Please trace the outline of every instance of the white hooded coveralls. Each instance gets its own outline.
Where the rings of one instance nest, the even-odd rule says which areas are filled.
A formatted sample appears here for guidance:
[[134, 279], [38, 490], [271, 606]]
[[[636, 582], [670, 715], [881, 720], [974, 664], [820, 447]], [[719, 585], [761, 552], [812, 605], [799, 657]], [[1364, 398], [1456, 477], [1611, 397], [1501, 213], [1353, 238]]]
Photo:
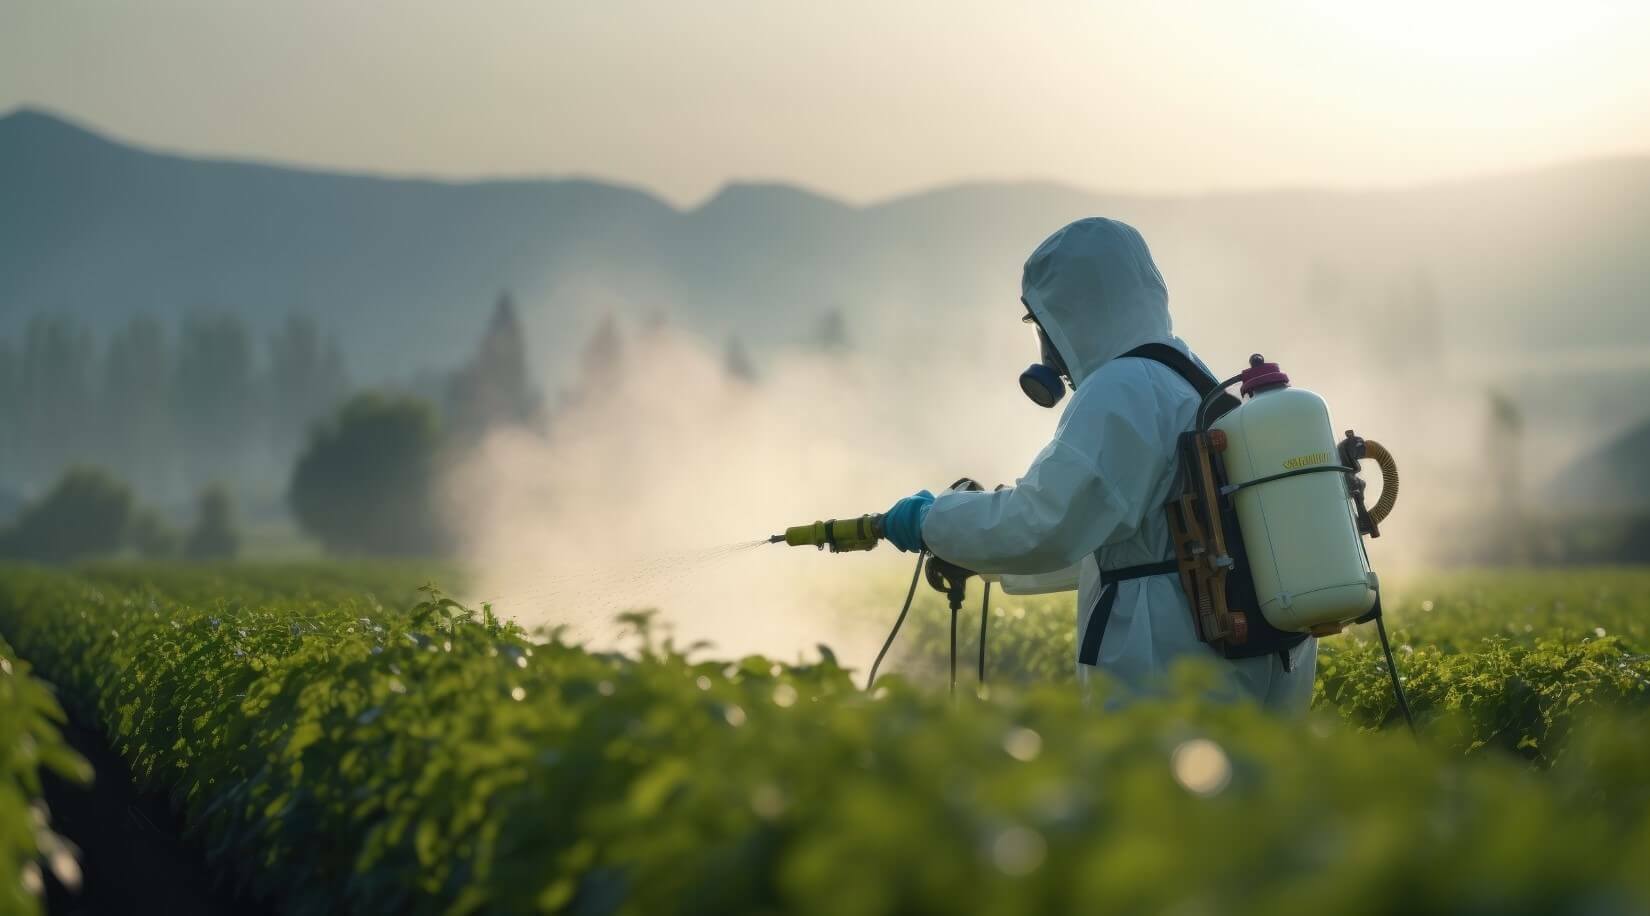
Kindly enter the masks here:
[[[1101, 572], [1172, 559], [1165, 509], [1175, 477], [1177, 436], [1192, 427], [1200, 398], [1190, 384], [1160, 362], [1118, 356], [1152, 341], [1190, 353], [1185, 343], [1173, 335], [1164, 282], [1141, 235], [1126, 223], [1091, 217], [1067, 225], [1043, 242], [1025, 263], [1022, 297], [1065, 363], [1075, 388], [1052, 439], [1014, 486], [994, 492], [947, 491], [936, 498], [922, 525], [923, 541], [936, 556], [975, 572], [1013, 576], [1067, 572], [1078, 584], [1077, 645], [1082, 647], [1102, 592]], [[1230, 688], [1279, 711], [1303, 711], [1311, 701], [1317, 641], [1309, 638], [1292, 650], [1287, 667], [1277, 654], [1228, 661], [1199, 640], [1177, 574], [1121, 581], [1092, 667], [1078, 660], [1078, 676], [1086, 685], [1091, 670], [1103, 671], [1129, 692], [1147, 691], [1183, 656], [1211, 658], [1230, 679]]]

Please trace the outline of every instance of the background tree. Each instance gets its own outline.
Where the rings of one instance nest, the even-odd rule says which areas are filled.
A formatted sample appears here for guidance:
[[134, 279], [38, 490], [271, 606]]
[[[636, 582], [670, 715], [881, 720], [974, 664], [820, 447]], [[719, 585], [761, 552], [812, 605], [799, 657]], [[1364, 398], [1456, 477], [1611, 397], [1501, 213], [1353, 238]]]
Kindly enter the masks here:
[[132, 495], [127, 485], [99, 469], [77, 466], [68, 470], [42, 498], [24, 509], [13, 526], [0, 535], [0, 554], [43, 562], [63, 562], [115, 552], [124, 544], [132, 511]]
[[182, 542], [181, 535], [158, 513], [151, 509], [145, 509], [135, 512], [128, 525], [128, 542], [144, 559], [163, 559], [176, 556]]
[[174, 399], [182, 447], [192, 479], [213, 478], [226, 466], [233, 466], [242, 455], [250, 434], [256, 427], [252, 369], [253, 355], [250, 336], [243, 321], [233, 314], [204, 312], [188, 316], [180, 328], [174, 386]]
[[228, 488], [221, 484], [212, 484], [202, 490], [199, 500], [197, 518], [186, 543], [186, 554], [189, 558], [199, 560], [232, 559], [237, 553], [241, 542], [234, 523], [233, 501]]
[[173, 369], [163, 326], [147, 315], [131, 319], [110, 338], [104, 359], [99, 401], [101, 456], [108, 463], [115, 464], [147, 494], [168, 489], [175, 469], [173, 419], [170, 400]]
[[564, 397], [564, 406], [571, 406], [600, 396], [602, 392], [617, 382], [623, 370], [625, 358], [625, 342], [618, 323], [612, 314], [608, 314], [597, 327], [585, 344], [579, 356], [579, 372]]
[[343, 356], [335, 340], [325, 335], [316, 321], [308, 315], [295, 314], [288, 317], [282, 328], [270, 339], [266, 405], [270, 413], [270, 431], [277, 450], [287, 455], [302, 445], [304, 432], [310, 424], [338, 406], [347, 394], [349, 384]]
[[[18, 354], [11, 341], [0, 337], [0, 469], [6, 469], [7, 473], [0, 480], [0, 493], [4, 493], [16, 481], [9, 479], [19, 471], [23, 445], [20, 425], [19, 374]], [[0, 505], [0, 521], [9, 515], [4, 504]], [[0, 504], [5, 498], [0, 495]]]
[[91, 388], [94, 348], [90, 331], [81, 321], [64, 315], [38, 315], [28, 321], [17, 369], [17, 435], [21, 448], [20, 475], [26, 483], [48, 479], [64, 466], [87, 458], [91, 423], [87, 422], [92, 407]]
[[450, 377], [446, 399], [446, 414], [451, 435], [459, 439], [473, 439], [498, 426], [525, 425], [537, 413], [539, 402], [531, 384], [520, 320], [511, 297], [507, 292], [500, 295], [488, 327], [472, 360]]
[[439, 434], [435, 411], [428, 403], [410, 398], [368, 393], [351, 398], [333, 417], [315, 426], [295, 468], [289, 490], [289, 503], [301, 527], [331, 552], [411, 555], [443, 553], [448, 545], [435, 508]]

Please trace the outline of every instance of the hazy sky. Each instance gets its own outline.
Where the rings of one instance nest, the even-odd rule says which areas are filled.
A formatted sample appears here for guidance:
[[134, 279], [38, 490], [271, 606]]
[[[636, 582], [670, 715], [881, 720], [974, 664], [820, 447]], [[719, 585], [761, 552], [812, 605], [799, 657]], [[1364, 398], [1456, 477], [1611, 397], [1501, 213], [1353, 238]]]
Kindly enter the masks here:
[[25, 103], [55, 109], [132, 140], [164, 148], [365, 170], [452, 176], [580, 174], [648, 186], [679, 202], [698, 202], [727, 180], [786, 180], [862, 201], [967, 178], [1051, 178], [1111, 191], [1181, 191], [1285, 185], [1384, 185], [1650, 149], [1650, 3], [1288, 0], [1269, 2], [961, 2], [957, 0], [474, 2], [0, 0], [0, 111]]

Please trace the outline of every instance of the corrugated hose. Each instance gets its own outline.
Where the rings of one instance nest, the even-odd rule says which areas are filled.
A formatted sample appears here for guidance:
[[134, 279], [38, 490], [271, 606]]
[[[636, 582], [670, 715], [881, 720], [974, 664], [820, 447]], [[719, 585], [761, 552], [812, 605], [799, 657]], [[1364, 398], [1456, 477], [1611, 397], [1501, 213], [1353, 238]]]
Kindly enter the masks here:
[[1369, 515], [1377, 525], [1384, 521], [1394, 507], [1399, 493], [1399, 475], [1395, 460], [1390, 452], [1377, 441], [1366, 439], [1364, 443], [1366, 457], [1376, 462], [1380, 469], [1382, 482], [1380, 497], [1376, 504], [1368, 510]]

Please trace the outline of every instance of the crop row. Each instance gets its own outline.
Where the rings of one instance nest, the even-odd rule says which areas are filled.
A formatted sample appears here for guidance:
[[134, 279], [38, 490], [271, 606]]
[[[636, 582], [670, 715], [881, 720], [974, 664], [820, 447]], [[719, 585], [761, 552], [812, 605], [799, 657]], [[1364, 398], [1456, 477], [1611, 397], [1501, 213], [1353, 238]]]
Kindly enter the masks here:
[[[1642, 571], [1439, 574], [1409, 585], [1389, 602], [1389, 630], [1410, 705], [1430, 739], [1468, 751], [1496, 747], [1545, 764], [1562, 752], [1566, 736], [1580, 714], [1601, 706], [1650, 710], [1650, 574]], [[1069, 601], [1003, 596], [994, 599], [988, 640], [989, 678], [1000, 683], [1070, 682], [1074, 670], [1075, 632]], [[1373, 626], [1365, 625], [1321, 641], [1315, 706], [1366, 729], [1396, 725], [1397, 709]], [[932, 597], [912, 611], [913, 626], [905, 637], [902, 665], [925, 672], [941, 669], [949, 651], [948, 614]], [[965, 609], [958, 648], [968, 671], [977, 648], [978, 604]]]
[[0, 627], [81, 712], [101, 722], [140, 780], [177, 800], [215, 865], [286, 912], [784, 912], [835, 914], [1189, 909], [1229, 912], [1409, 910], [1421, 902], [1438, 911], [1614, 911], [1650, 906], [1650, 794], [1645, 716], [1624, 708], [1578, 726], [1563, 756], [1540, 772], [1499, 755], [1465, 757], [1394, 732], [1364, 734], [1329, 716], [1283, 724], [1244, 706], [1211, 707], [1197, 700], [1198, 669], [1185, 670], [1186, 691], [1100, 716], [1064, 688], [1006, 690], [956, 703], [897, 679], [868, 696], [829, 655], [812, 665], [695, 661], [652, 635], [645, 613], [630, 616], [638, 641], [629, 658], [527, 639], [516, 628], [434, 596], [405, 611], [358, 599], [269, 597], [257, 589], [170, 572], [156, 589], [95, 574], [0, 569]]
[[42, 798], [42, 772], [48, 770], [69, 781], [86, 782], [92, 777], [88, 765], [66, 745], [58, 730], [64, 715], [50, 689], [30, 674], [29, 664], [19, 659], [6, 642], [0, 638], [0, 912], [23, 914], [38, 914], [45, 881], [42, 864], [67, 886], [77, 884], [79, 872], [73, 849], [50, 829], [49, 812]]

